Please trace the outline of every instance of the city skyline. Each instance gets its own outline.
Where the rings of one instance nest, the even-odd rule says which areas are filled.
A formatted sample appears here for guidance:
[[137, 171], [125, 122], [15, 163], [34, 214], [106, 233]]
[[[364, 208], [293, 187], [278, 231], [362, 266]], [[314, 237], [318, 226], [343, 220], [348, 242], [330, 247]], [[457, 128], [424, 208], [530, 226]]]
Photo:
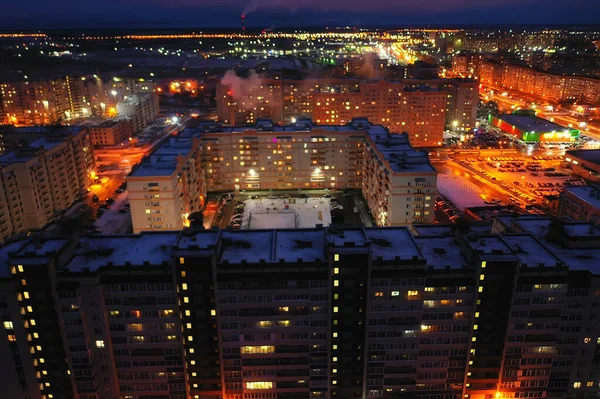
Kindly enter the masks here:
[[[218, 5], [202, 0], [198, 2], [183, 0], [172, 2], [158, 0], [148, 4], [142, 4], [133, 0], [126, 2], [111, 1], [107, 3], [104, 9], [99, 9], [92, 4], [83, 4], [69, 0], [61, 0], [50, 5], [40, 0], [24, 3], [12, 3], [3, 11], [7, 17], [11, 17], [5, 28], [40, 29], [63, 28], [121, 28], [128, 27], [197, 28], [238, 27], [241, 13], [248, 14], [247, 27], [290, 27], [344, 25], [363, 27], [375, 26], [456, 25], [468, 24], [477, 26], [488, 25], [545, 24], [593, 24], [598, 22], [594, 19], [595, 13], [600, 12], [600, 4], [589, 0], [577, 0], [570, 2], [531, 0], [524, 2], [478, 2], [474, 0], [462, 0], [457, 2], [431, 1], [424, 4], [412, 0], [398, 4], [386, 0], [375, 4], [356, 1], [298, 2], [286, 2], [279, 0], [265, 0], [246, 3], [228, 0]], [[36, 13], [27, 12], [32, 8], [37, 9]]]

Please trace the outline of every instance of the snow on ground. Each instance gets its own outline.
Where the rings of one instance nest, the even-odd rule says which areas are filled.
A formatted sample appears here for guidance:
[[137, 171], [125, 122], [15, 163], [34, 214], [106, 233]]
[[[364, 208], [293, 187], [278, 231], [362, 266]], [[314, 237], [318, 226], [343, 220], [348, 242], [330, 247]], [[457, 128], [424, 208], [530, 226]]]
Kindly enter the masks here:
[[250, 216], [250, 220], [249, 229], [273, 229], [296, 228], [296, 223], [295, 221], [296, 217], [295, 212], [291, 210], [287, 210], [276, 213], [264, 213], [256, 211], [252, 212]]
[[484, 200], [480, 197], [480, 191], [477, 186], [460, 176], [445, 174], [439, 174], [437, 182], [437, 188], [439, 192], [450, 200], [458, 208], [462, 210], [467, 207], [485, 206]]
[[131, 224], [131, 218], [130, 213], [120, 213], [119, 211], [127, 201], [128, 197], [127, 190], [119, 195], [109, 209], [105, 211], [103, 215], [95, 221], [95, 226], [99, 228], [103, 234], [124, 234]]
[[328, 227], [331, 223], [330, 203], [329, 199], [321, 198], [313, 198], [301, 199], [297, 198], [287, 199], [276, 199], [260, 198], [258, 199], [245, 201], [245, 206], [242, 224], [242, 228], [256, 229], [275, 228], [307, 228], [314, 227], [318, 224]]

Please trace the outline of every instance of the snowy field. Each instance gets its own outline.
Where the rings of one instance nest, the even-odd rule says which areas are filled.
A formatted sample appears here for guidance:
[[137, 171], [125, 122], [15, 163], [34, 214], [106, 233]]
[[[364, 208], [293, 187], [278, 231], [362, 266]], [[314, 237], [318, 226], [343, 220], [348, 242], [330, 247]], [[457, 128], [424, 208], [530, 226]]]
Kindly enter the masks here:
[[331, 223], [330, 203], [329, 199], [323, 198], [314, 198], [300, 199], [296, 198], [288, 199], [275, 199], [259, 198], [261, 199], [246, 200], [241, 229], [248, 229], [294, 228], [313, 228], [318, 224], [328, 227]]
[[438, 191], [452, 202], [457, 208], [462, 209], [469, 207], [485, 206], [484, 200], [480, 197], [480, 191], [477, 186], [460, 176], [445, 174], [438, 175], [437, 186]]

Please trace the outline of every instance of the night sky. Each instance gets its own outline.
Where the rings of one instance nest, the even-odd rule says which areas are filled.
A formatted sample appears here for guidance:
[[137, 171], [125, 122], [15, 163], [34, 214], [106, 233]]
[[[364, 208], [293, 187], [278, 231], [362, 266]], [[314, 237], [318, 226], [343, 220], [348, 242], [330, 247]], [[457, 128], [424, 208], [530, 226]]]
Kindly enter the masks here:
[[581, 24], [600, 23], [600, 0], [363, 0], [132, 0], [26, 0], [5, 2], [2, 7], [2, 28], [133, 28], [154, 27], [158, 28], [203, 27], [210, 28], [239, 26], [239, 16], [244, 10], [248, 11], [246, 26], [259, 28], [270, 27], [353, 25], [361, 27], [376, 26], [470, 25], [551, 24]]

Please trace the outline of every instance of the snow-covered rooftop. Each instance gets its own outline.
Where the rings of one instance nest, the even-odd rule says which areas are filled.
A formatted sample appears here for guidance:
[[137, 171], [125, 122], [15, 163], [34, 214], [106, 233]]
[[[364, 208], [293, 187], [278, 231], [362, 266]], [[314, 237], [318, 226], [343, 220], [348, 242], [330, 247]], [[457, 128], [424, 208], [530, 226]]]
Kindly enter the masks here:
[[515, 254], [517, 254], [522, 264], [529, 266], [538, 266], [543, 265], [547, 267], [550, 266], [555, 266], [559, 263], [561, 263], [560, 259], [554, 254], [544, 245], [530, 234], [519, 234], [515, 235], [506, 235], [502, 236], [502, 240], [508, 245]]
[[447, 236], [439, 236], [433, 237], [419, 236], [415, 238], [417, 245], [427, 262], [427, 265], [436, 268], [436, 269], [448, 267], [456, 269], [468, 264], [462, 255], [460, 247], [455, 241], [453, 237]]
[[408, 229], [404, 227], [396, 227], [398, 228], [374, 229], [366, 229], [365, 232], [367, 238], [371, 243], [372, 258], [376, 259], [380, 257], [384, 260], [392, 260], [397, 257], [402, 260], [408, 260], [416, 258], [422, 259], [421, 253], [417, 247], [413, 238]]

